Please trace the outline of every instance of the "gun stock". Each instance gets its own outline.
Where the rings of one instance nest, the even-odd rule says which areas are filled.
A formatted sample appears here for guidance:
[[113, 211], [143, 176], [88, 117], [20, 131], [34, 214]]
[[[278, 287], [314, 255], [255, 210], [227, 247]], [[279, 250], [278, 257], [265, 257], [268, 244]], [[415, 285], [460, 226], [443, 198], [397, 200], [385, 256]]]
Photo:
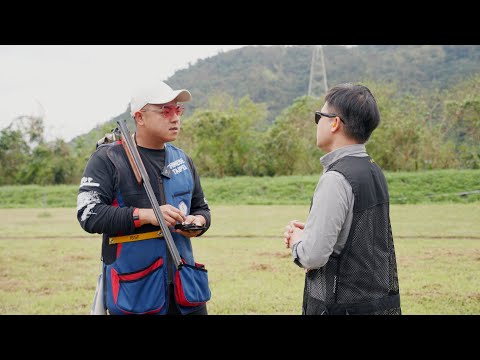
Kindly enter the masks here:
[[[127, 142], [122, 140], [121, 142], [130, 163], [136, 179], [138, 184], [142, 186], [142, 177], [140, 172], [135, 162], [131, 151], [127, 145], [126, 143]], [[131, 139], [132, 137], [132, 143], [134, 140], [133, 135], [132, 133]]]

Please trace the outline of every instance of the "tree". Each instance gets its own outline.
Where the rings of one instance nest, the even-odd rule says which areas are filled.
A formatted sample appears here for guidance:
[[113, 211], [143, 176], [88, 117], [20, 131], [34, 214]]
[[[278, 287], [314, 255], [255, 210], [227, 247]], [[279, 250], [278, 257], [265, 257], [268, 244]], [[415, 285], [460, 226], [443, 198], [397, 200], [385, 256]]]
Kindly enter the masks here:
[[275, 120], [269, 130], [262, 151], [268, 155], [267, 160], [269, 161], [265, 165], [268, 171], [268, 175], [278, 175], [309, 174], [318, 172], [319, 164], [318, 159], [322, 153], [316, 146], [316, 126], [314, 122], [314, 111], [319, 109], [324, 104], [311, 97], [305, 96], [296, 99], [292, 105], [284, 110]]
[[22, 132], [18, 130], [13, 130], [10, 126], [0, 131], [0, 185], [5, 185], [14, 184], [20, 167], [26, 162], [29, 157], [29, 148], [28, 143], [24, 140]]
[[455, 144], [455, 149], [458, 155], [462, 167], [476, 169], [480, 168], [480, 73], [460, 83], [446, 94], [446, 99], [444, 103], [444, 117], [442, 123], [445, 133], [452, 139]]
[[242, 98], [236, 107], [230, 95], [213, 96], [208, 110], [198, 108], [191, 117], [182, 120], [182, 132], [178, 140], [178, 145], [191, 154], [203, 176], [219, 177], [245, 175], [256, 175], [258, 150], [262, 139], [261, 133], [266, 127], [266, 110], [263, 104], [255, 104], [247, 97]]

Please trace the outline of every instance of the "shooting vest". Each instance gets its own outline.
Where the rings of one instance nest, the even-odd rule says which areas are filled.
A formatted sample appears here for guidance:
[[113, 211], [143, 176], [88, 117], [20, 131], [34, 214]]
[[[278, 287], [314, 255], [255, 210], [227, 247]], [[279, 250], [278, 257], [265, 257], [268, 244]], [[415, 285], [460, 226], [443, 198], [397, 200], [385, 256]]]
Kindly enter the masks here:
[[354, 195], [354, 204], [352, 225], [345, 245], [340, 254], [332, 254], [324, 267], [308, 271], [305, 278], [304, 296], [302, 313], [307, 315], [326, 314], [336, 315], [345, 314], [401, 314], [399, 288], [395, 253], [389, 213], [389, 197], [387, 184], [383, 173], [370, 157], [358, 157], [348, 156], [338, 160], [329, 167], [327, 171], [336, 171], [342, 174], [351, 185]]
[[[109, 245], [109, 238], [120, 234], [103, 234], [102, 255], [104, 271], [106, 304], [110, 314], [165, 314], [169, 306], [176, 306], [169, 303], [169, 284], [173, 284], [173, 279], [176, 269], [163, 237], [152, 239]], [[186, 155], [182, 150], [170, 144], [165, 144], [165, 165], [161, 174], [155, 174], [146, 161], [144, 163], [155, 195], [160, 205], [167, 203], [172, 205], [189, 214], [194, 183]], [[125, 152], [121, 144], [115, 143], [104, 146], [109, 146], [107, 153], [117, 171], [115, 200], [112, 205], [124, 207], [152, 208], [143, 185], [138, 184]], [[177, 233], [171, 233], [181, 258], [185, 260], [187, 264], [194, 265], [194, 260], [190, 239]], [[145, 233], [161, 229], [152, 225], [145, 225], [136, 229], [135, 233]], [[199, 309], [199, 307], [183, 307], [178, 305], [181, 312], [185, 314]]]

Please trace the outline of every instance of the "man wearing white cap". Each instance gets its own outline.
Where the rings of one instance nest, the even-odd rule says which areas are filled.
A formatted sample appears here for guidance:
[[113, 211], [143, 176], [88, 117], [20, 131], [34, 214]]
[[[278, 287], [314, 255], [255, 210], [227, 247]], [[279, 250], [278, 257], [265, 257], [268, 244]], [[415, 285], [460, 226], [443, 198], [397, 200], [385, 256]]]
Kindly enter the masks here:
[[[188, 304], [178, 300], [174, 265], [164, 239], [158, 236], [159, 225], [144, 188], [138, 184], [122, 145], [114, 143], [99, 146], [88, 162], [80, 185], [77, 203], [77, 217], [83, 229], [90, 233], [103, 233], [102, 247], [104, 304], [109, 314], [156, 314], [207, 315], [206, 301], [211, 297], [208, 285], [203, 289], [197, 289], [199, 294], [208, 294], [208, 298], [203, 298]], [[179, 135], [184, 108], [181, 103], [191, 101], [191, 93], [187, 90], [174, 90], [163, 81], [154, 88], [140, 92], [130, 100], [131, 114], [136, 124], [135, 141], [148, 174], [163, 217], [170, 231], [183, 262], [187, 265], [195, 265], [192, 248], [191, 238], [200, 236], [210, 228], [211, 214], [201, 186], [199, 175], [191, 158], [180, 149], [171, 144]], [[184, 231], [173, 228], [178, 223], [193, 224], [204, 226], [205, 230]], [[115, 240], [130, 234], [138, 234], [139, 239], [116, 243]], [[157, 234], [153, 237], [145, 238], [148, 233]]]

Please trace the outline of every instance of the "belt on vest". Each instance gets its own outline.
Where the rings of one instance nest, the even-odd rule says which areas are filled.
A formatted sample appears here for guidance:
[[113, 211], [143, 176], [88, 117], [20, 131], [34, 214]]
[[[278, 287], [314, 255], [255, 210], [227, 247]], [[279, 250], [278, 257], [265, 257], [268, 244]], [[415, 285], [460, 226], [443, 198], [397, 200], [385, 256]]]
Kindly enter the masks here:
[[121, 243], [138, 241], [152, 239], [156, 238], [160, 238], [164, 237], [162, 231], [153, 231], [151, 232], [143, 233], [127, 235], [122, 236], [110, 237], [109, 240], [109, 245]]

